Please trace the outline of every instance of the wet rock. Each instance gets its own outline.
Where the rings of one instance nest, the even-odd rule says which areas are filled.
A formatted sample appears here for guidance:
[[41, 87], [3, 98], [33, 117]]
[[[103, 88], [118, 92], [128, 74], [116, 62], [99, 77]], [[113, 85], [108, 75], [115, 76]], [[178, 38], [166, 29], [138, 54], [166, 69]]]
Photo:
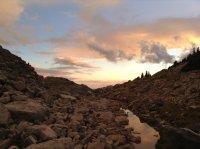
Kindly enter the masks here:
[[122, 125], [127, 125], [128, 123], [128, 121], [127, 116], [117, 116], [115, 119], [115, 122], [116, 120], [117, 124]]
[[6, 107], [11, 113], [12, 118], [22, 120], [26, 120], [31, 121], [40, 120], [38, 121], [44, 120], [48, 113], [48, 109], [39, 102], [37, 101], [31, 100], [27, 100], [25, 101], [17, 101], [7, 104]]
[[0, 104], [0, 125], [5, 125], [9, 124], [9, 123], [11, 120], [10, 114], [7, 108], [2, 104]]
[[73, 147], [72, 139], [70, 138], [59, 138], [61, 139], [56, 139], [44, 142], [37, 144], [32, 145], [27, 147], [26, 149], [72, 149]]

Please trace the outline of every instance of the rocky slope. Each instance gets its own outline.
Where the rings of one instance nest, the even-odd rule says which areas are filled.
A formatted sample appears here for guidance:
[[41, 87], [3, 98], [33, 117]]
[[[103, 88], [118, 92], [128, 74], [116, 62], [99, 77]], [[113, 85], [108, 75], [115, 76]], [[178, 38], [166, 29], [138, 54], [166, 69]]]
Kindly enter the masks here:
[[134, 136], [131, 129], [124, 127], [128, 123], [126, 114], [120, 110], [121, 104], [122, 103], [94, 96], [91, 89], [86, 86], [76, 84], [73, 82], [66, 79], [50, 77], [44, 78], [38, 75], [37, 74], [32, 67], [20, 58], [12, 54], [7, 50], [0, 47], [0, 149], [24, 149], [22, 148], [31, 149], [101, 149], [105, 148], [110, 149], [134, 149], [134, 142], [140, 143], [140, 138]]
[[[200, 144], [200, 77], [200, 53], [198, 48], [197, 51], [190, 55], [181, 62], [179, 63], [176, 62], [173, 66], [168, 69], [159, 72], [150, 77], [138, 78], [132, 81], [129, 81], [123, 84], [119, 84], [114, 86], [107, 87], [98, 89], [95, 91], [98, 96], [115, 100], [120, 101], [126, 104], [125, 108], [129, 109], [139, 116], [142, 120], [147, 122], [152, 125], [158, 127], [160, 130], [161, 135], [161, 139], [158, 143], [158, 148], [160, 143], [166, 146], [161, 148], [197, 148]], [[169, 142], [187, 142], [189, 138], [189, 145], [175, 143], [178, 147], [171, 147]], [[188, 130], [192, 134], [188, 134]], [[169, 138], [173, 138], [172, 140], [168, 140]], [[168, 132], [174, 132], [172, 133], [166, 133]], [[194, 138], [190, 137], [194, 135]], [[165, 140], [163, 141], [163, 137]]]
[[157, 73], [151, 77], [140, 79], [139, 78], [133, 81], [130, 81], [120, 85], [116, 85], [112, 87], [103, 88], [96, 91], [98, 95], [112, 99], [116, 99], [121, 101], [127, 103], [127, 107], [137, 113], [142, 117], [149, 120], [152, 123], [165, 124], [169, 124], [177, 126], [186, 127], [193, 129], [196, 127], [200, 127], [200, 71], [180, 72], [181, 68], [186, 64], [182, 64], [178, 66], [171, 68], [167, 70], [163, 70]]

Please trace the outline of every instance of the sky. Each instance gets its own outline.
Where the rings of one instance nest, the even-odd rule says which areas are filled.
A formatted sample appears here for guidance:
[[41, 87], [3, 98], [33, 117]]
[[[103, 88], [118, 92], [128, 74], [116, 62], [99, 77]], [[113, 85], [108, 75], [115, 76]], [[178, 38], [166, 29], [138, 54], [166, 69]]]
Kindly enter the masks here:
[[189, 52], [192, 48], [200, 45], [200, 0], [102, 0], [1, 0], [0, 5], [0, 44], [32, 65], [39, 74], [45, 76], [54, 76], [67, 78], [81, 84], [85, 84], [92, 88], [96, 88], [128, 81], [140, 76], [142, 72], [148, 71], [152, 74], [167, 68], [176, 60], [178, 60]]

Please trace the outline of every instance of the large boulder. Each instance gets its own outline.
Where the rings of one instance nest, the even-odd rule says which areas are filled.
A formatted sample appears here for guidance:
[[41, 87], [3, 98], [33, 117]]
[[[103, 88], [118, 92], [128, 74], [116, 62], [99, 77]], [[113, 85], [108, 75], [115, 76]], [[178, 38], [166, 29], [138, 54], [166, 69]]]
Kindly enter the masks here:
[[7, 108], [2, 104], [0, 104], [0, 125], [5, 125], [9, 124], [9, 123], [11, 119], [10, 114]]
[[196, 133], [189, 129], [183, 128], [177, 128], [170, 126], [166, 125], [162, 127], [159, 132], [161, 137], [160, 138], [157, 143], [156, 147], [159, 148], [166, 149], [170, 148], [171, 149], [180, 149], [178, 148], [185, 149], [199, 149], [200, 145], [200, 135], [197, 133]]
[[61, 139], [56, 139], [41, 143], [37, 144], [33, 144], [33, 145], [27, 147], [26, 149], [71, 149], [73, 148], [72, 139], [70, 138], [59, 138]]
[[37, 120], [41, 121], [44, 120], [48, 113], [48, 110], [46, 106], [42, 105], [39, 101], [32, 100], [28, 99], [30, 100], [22, 101], [17, 101], [7, 104], [6, 107], [11, 113], [12, 118], [15, 119], [22, 120], [33, 121]]

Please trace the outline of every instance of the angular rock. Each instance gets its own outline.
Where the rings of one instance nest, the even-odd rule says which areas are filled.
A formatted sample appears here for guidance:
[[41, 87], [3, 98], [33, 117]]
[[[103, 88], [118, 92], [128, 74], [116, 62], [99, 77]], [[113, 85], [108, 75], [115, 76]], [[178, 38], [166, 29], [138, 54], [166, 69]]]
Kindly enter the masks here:
[[116, 120], [117, 124], [122, 125], [127, 125], [128, 123], [128, 121], [127, 116], [117, 116], [115, 119], [115, 122]]
[[0, 125], [5, 125], [9, 124], [9, 123], [11, 119], [10, 113], [9, 112], [7, 108], [2, 104], [0, 104]]
[[108, 144], [114, 144], [115, 146], [122, 145], [126, 142], [126, 140], [125, 136], [117, 134], [115, 135], [111, 135], [107, 136], [106, 140]]
[[113, 122], [114, 118], [114, 116], [112, 112], [101, 112], [99, 118], [100, 119], [104, 122], [106, 123], [110, 123]]
[[36, 138], [33, 136], [27, 136], [29, 137], [25, 138], [24, 143], [25, 146], [32, 145], [32, 144], [36, 144], [37, 142]]
[[47, 115], [48, 115], [48, 111], [47, 107], [41, 104], [40, 102], [32, 100], [28, 100], [24, 101], [17, 101], [7, 104], [6, 107], [11, 113], [12, 118], [15, 119], [31, 121], [39, 120], [40, 121], [44, 120]]
[[44, 141], [51, 140], [57, 138], [57, 135], [49, 126], [45, 125], [35, 125], [31, 127], [33, 134], [34, 134], [39, 137], [40, 141]]
[[52, 140], [37, 144], [32, 145], [27, 147], [26, 149], [72, 149], [73, 147], [72, 139], [70, 138], [59, 138], [61, 139], [56, 139]]
[[105, 143], [100, 141], [101, 140], [96, 140], [96, 141], [88, 144], [88, 148], [86, 149], [104, 149], [105, 145]]

